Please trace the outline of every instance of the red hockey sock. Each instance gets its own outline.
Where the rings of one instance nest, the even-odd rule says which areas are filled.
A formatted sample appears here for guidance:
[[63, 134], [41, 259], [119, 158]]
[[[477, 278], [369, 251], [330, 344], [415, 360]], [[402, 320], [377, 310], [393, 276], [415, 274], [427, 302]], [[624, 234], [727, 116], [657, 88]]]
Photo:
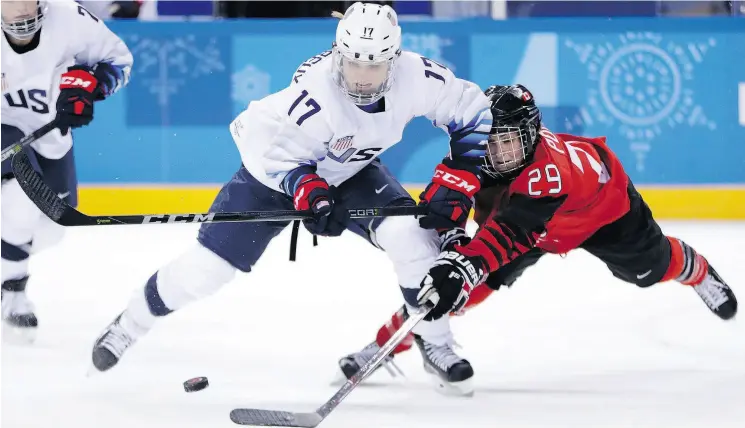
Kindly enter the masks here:
[[708, 271], [708, 263], [704, 257], [699, 254], [691, 247], [684, 242], [674, 237], [667, 237], [671, 247], [671, 258], [669, 266], [661, 281], [676, 280], [682, 284], [694, 286], [699, 284], [705, 278]]
[[[376, 338], [376, 342], [379, 346], [383, 346], [397, 330], [401, 327], [404, 322], [404, 308], [402, 307], [392, 316], [390, 320], [379, 329]], [[392, 352], [391, 355], [395, 355], [408, 350], [413, 346], [414, 340], [413, 334], [410, 333]]]
[[[383, 346], [390, 338], [402, 325], [404, 321], [403, 315], [405, 310], [402, 308], [395, 313], [387, 323], [380, 327], [377, 333], [376, 342], [379, 346]], [[483, 302], [494, 291], [483, 283], [474, 288], [467, 303], [463, 309], [465, 310], [476, 306]], [[414, 339], [413, 334], [409, 334], [393, 351], [390, 355], [395, 355], [409, 350], [413, 345]]]

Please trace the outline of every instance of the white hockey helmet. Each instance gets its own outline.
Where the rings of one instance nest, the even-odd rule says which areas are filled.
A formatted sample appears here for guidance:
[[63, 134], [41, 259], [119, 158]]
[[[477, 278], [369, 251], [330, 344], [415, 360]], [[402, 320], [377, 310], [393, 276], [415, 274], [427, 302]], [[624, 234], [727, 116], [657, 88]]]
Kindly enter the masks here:
[[357, 105], [368, 105], [380, 100], [392, 85], [395, 60], [400, 56], [401, 32], [396, 12], [389, 6], [357, 2], [349, 7], [339, 22], [333, 49], [333, 79], [342, 91]]
[[46, 0], [2, 0], [2, 18], [1, 27], [3, 31], [13, 38], [20, 40], [29, 40], [40, 30], [43, 19], [48, 7]]

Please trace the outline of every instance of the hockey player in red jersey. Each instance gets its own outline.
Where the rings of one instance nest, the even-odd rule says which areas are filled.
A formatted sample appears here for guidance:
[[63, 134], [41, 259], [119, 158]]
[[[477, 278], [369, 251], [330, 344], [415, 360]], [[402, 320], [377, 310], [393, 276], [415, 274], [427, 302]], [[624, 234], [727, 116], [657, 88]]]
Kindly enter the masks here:
[[[525, 269], [534, 264], [546, 253], [563, 254], [580, 247], [602, 260], [617, 278], [644, 288], [673, 280], [693, 289], [713, 313], [725, 320], [733, 318], [737, 311], [737, 302], [733, 292], [704, 257], [680, 239], [664, 235], [645, 202], [634, 187], [619, 160], [606, 144], [605, 138], [590, 138], [554, 133], [541, 126], [541, 114], [530, 91], [522, 85], [490, 87], [487, 91], [494, 120], [481, 170], [485, 180], [476, 196], [475, 219], [480, 227], [471, 240], [462, 228], [451, 229], [448, 236], [452, 244], [445, 248], [423, 281], [420, 296], [434, 289], [436, 294], [429, 317], [436, 319], [450, 313], [459, 313], [482, 302], [493, 290], [512, 285]], [[376, 342], [383, 344], [404, 320], [406, 311], [402, 309], [377, 333]], [[409, 350], [415, 337], [401, 344], [392, 355]]]

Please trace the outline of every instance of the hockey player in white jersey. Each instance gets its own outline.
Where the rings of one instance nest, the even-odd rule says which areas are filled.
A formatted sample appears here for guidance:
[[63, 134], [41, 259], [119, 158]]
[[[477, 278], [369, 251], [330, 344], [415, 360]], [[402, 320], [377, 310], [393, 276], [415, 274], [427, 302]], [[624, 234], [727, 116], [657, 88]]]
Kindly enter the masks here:
[[[244, 164], [221, 190], [209, 211], [218, 212], [258, 210], [313, 210], [316, 219], [303, 223], [313, 235], [337, 236], [347, 229], [388, 253], [407, 303], [415, 306], [421, 280], [440, 251], [440, 239], [436, 230], [466, 221], [473, 195], [480, 186], [478, 159], [484, 152], [483, 142], [491, 127], [491, 115], [486, 97], [477, 85], [455, 77], [449, 69], [417, 54], [400, 50], [401, 30], [393, 8], [372, 4], [354, 3], [339, 22], [332, 49], [302, 63], [287, 88], [251, 104], [229, 126]], [[201, 226], [196, 245], [155, 273], [134, 295], [125, 311], [109, 325], [93, 346], [92, 362], [100, 372], [116, 366], [125, 351], [159, 319], [197, 299], [205, 297], [233, 279], [237, 270], [249, 272], [269, 243], [289, 224], [276, 222], [252, 223], [211, 223]], [[413, 205], [417, 204], [377, 157], [400, 140], [407, 122], [422, 115], [451, 134], [451, 154], [438, 167], [425, 195], [432, 214], [422, 218], [401, 217], [349, 220], [346, 207]], [[433, 323], [420, 323], [415, 332], [427, 342], [426, 363], [436, 368], [443, 381], [465, 386], [474, 374], [468, 362], [454, 354], [447, 316]], [[321, 267], [317, 277], [308, 280], [323, 280]]]
[[[59, 127], [25, 149], [34, 166], [54, 190], [74, 206], [77, 200], [77, 181], [73, 161], [71, 129], [87, 125], [93, 120], [94, 102], [107, 98], [127, 82], [133, 59], [125, 44], [96, 17], [74, 2], [65, 0], [51, 2], [32, 0], [10, 1], [2, 0], [2, 148], [7, 147], [56, 118]], [[29, 254], [60, 240], [63, 230], [44, 216], [22, 191], [13, 176], [8, 158], [2, 165], [2, 323], [27, 340], [33, 340], [38, 324], [33, 305], [26, 296], [26, 285], [29, 278]]]

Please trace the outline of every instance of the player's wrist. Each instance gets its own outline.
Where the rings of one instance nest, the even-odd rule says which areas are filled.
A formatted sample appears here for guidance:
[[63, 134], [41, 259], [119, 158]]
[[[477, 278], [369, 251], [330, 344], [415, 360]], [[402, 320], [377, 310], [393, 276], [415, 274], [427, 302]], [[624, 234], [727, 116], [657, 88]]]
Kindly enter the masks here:
[[491, 250], [486, 245], [481, 239], [472, 239], [468, 244], [461, 246], [455, 246], [455, 250], [462, 254], [478, 268], [483, 269], [484, 273], [487, 274], [496, 270], [499, 268], [499, 264]]
[[475, 176], [477, 181], [482, 182], [483, 178], [480, 167], [480, 162], [476, 163], [473, 159], [469, 158], [458, 157], [452, 158], [448, 156], [443, 159], [441, 163], [449, 168], [456, 170], [463, 171], [467, 172]]
[[287, 173], [282, 182], [281, 189], [289, 196], [294, 197], [295, 194], [300, 186], [309, 179], [316, 178], [322, 179], [317, 175], [315, 166], [306, 165], [302, 165]]
[[437, 231], [440, 239], [440, 251], [444, 251], [452, 249], [456, 246], [463, 246], [468, 244], [471, 239], [464, 228], [458, 227], [448, 229], [441, 229]]
[[98, 90], [97, 94], [98, 100], [102, 100], [115, 91], [120, 79], [121, 73], [121, 69], [109, 63], [101, 62], [95, 65], [93, 73], [98, 82], [97, 90]]

